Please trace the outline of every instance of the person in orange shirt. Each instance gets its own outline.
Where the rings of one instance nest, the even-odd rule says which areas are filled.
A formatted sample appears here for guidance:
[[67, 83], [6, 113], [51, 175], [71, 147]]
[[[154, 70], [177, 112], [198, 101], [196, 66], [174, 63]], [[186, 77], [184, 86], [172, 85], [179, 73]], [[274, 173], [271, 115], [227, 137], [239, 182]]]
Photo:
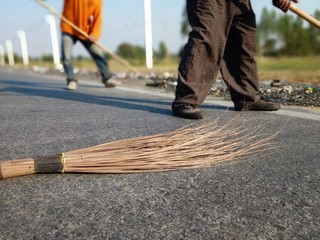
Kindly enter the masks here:
[[69, 90], [76, 90], [78, 82], [75, 78], [73, 67], [72, 48], [79, 41], [87, 49], [97, 66], [101, 75], [102, 83], [107, 87], [115, 87], [114, 81], [109, 79], [113, 76], [109, 69], [108, 63], [104, 56], [102, 51], [94, 42], [98, 40], [101, 34], [102, 22], [102, 0], [64, 0], [63, 17], [65, 18], [86, 33], [90, 37], [86, 37], [71, 26], [66, 22], [62, 20], [60, 25], [62, 34], [62, 59], [65, 72], [67, 76], [67, 84]]

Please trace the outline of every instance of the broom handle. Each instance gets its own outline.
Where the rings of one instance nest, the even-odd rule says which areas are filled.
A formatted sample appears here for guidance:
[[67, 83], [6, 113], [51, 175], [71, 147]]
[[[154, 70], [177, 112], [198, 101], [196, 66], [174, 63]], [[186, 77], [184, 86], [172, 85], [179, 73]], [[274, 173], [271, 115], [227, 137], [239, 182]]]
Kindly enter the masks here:
[[9, 160], [0, 162], [0, 180], [3, 179], [21, 176], [35, 174], [34, 159], [30, 158], [27, 159]]
[[65, 153], [48, 156], [31, 158], [12, 160], [0, 161], [0, 180], [3, 179], [21, 176], [39, 173], [63, 173], [65, 165], [65, 154]]
[[[89, 38], [89, 35], [81, 29], [75, 25], [70, 21], [64, 17], [56, 10], [44, 1], [42, 0], [37, 0], [35, 1], [39, 4], [54, 15], [68, 24], [77, 31], [81, 34], [87, 38]], [[129, 69], [137, 73], [138, 73], [138, 70], [135, 68], [129, 63], [118, 55], [114, 53], [110, 50], [105, 47], [97, 41], [94, 41], [94, 45], [95, 44], [103, 50], [108, 53], [113, 57], [120, 63], [127, 67]]]
[[319, 21], [307, 13], [300, 9], [295, 5], [291, 3], [290, 2], [289, 10], [296, 14], [302, 18], [307, 21], [311, 24], [320, 29], [320, 21]]

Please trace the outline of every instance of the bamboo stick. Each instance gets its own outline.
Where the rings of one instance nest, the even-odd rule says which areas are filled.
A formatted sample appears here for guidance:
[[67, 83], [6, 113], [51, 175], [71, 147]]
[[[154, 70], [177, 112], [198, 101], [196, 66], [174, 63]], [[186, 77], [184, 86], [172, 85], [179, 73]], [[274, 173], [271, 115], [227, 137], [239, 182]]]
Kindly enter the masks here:
[[320, 21], [319, 21], [304, 11], [300, 9], [295, 5], [292, 3], [290, 3], [289, 10], [296, 14], [302, 18], [307, 21], [311, 24], [320, 29]]

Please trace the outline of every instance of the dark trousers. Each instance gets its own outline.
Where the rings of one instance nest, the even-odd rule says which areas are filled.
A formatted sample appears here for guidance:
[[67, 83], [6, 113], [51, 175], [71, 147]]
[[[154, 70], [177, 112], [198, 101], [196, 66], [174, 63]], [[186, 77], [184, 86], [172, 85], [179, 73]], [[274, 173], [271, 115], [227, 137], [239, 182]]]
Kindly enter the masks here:
[[232, 100], [236, 106], [240, 107], [251, 104], [259, 99], [258, 90], [258, 81], [256, 63], [254, 59], [256, 52], [256, 28], [255, 15], [253, 11], [249, 0], [187, 0], [187, 7], [188, 17], [192, 30], [189, 35], [189, 39], [184, 49], [178, 71], [178, 80], [176, 90], [176, 97], [173, 104], [188, 103], [201, 105], [205, 99], [211, 87], [220, 71], [224, 80], [228, 86]]

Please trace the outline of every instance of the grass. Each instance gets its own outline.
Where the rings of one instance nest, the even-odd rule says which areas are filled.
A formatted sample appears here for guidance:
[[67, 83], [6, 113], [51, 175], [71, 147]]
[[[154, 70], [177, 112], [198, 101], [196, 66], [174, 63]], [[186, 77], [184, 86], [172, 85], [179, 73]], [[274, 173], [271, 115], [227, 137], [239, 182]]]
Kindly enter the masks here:
[[[279, 79], [284, 80], [290, 83], [320, 84], [320, 56], [309, 56], [305, 57], [280, 57], [276, 58], [256, 57], [259, 79], [262, 80]], [[160, 61], [154, 61], [154, 66], [152, 70], [147, 69], [143, 64], [133, 66], [141, 73], [148, 73], [152, 72], [159, 73], [168, 72], [172, 74], [176, 77], [179, 62], [179, 58], [170, 58]], [[74, 67], [80, 68], [84, 68], [95, 71], [96, 67], [94, 63], [91, 59], [83, 59], [81, 60], [75, 60]], [[109, 63], [111, 69], [115, 72], [126, 72], [129, 70], [115, 60], [110, 60]], [[52, 66], [52, 63], [43, 63], [40, 65]], [[34, 64], [39, 64], [39, 62], [34, 62]]]
[[320, 56], [309, 56], [307, 57], [291, 57], [267, 58], [261, 57], [257, 58], [258, 70], [259, 77], [261, 80], [268, 79], [280, 79], [285, 80], [290, 83], [301, 83], [320, 84]]

